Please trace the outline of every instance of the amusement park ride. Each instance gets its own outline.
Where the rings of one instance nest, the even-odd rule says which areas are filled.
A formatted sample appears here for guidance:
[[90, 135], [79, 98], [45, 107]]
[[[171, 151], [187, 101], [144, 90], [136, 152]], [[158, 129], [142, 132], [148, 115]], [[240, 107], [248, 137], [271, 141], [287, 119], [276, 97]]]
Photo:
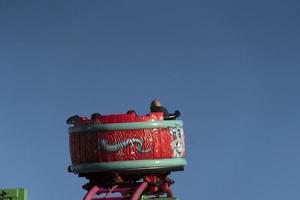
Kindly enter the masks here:
[[182, 171], [186, 165], [185, 154], [185, 148], [183, 126], [183, 121], [175, 119], [181, 114], [177, 111], [173, 114], [168, 114], [167, 110], [162, 107], [161, 108], [144, 116], [138, 116], [134, 111], [130, 111], [126, 114], [122, 114], [102, 115], [98, 113], [94, 113], [91, 118], [75, 116], [70, 117], [66, 122], [72, 125], [69, 129], [69, 134], [70, 150], [72, 165], [68, 167], [69, 172], [75, 173], [80, 177], [85, 177], [89, 182], [82, 187], [88, 191], [83, 200], [148, 200], [152, 199], [159, 200], [176, 200], [170, 187], [175, 182], [167, 176], [174, 171]]
[[[70, 172], [76, 174], [80, 177], [85, 177], [88, 181], [83, 187], [87, 192], [83, 200], [176, 200], [170, 187], [175, 182], [167, 176], [174, 171], [183, 171], [186, 164], [183, 122], [177, 119], [180, 114], [178, 110], [173, 114], [169, 114], [165, 108], [158, 103], [158, 107], [151, 109], [149, 114], [142, 116], [138, 116], [133, 110], [129, 111], [125, 114], [102, 115], [98, 113], [94, 113], [90, 118], [76, 115], [71, 117], [67, 120], [67, 124], [70, 124], [69, 133], [70, 154], [72, 163], [67, 170]], [[23, 189], [0, 190], [0, 200], [27, 200], [27, 192]]]

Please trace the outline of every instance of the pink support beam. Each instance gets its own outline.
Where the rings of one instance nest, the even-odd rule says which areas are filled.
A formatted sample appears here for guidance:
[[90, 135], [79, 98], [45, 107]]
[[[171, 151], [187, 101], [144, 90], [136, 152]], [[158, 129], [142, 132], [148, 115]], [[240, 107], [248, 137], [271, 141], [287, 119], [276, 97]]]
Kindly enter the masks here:
[[134, 193], [130, 200], [138, 200], [138, 199], [145, 189], [147, 188], [148, 184], [147, 182], [143, 182], [143, 183], [139, 185], [139, 186]]
[[[136, 186], [128, 187], [118, 188], [118, 186], [114, 186], [113, 188], [109, 189], [104, 189], [95, 185], [85, 196], [83, 200], [138, 200], [141, 195], [146, 188], [147, 188], [148, 184], [147, 182], [142, 182], [144, 183], [139, 184], [137, 188]], [[131, 197], [127, 196], [115, 197], [107, 197], [112, 193], [117, 193], [115, 192], [124, 193], [131, 193], [132, 195]], [[103, 197], [94, 197], [97, 195], [103, 194], [106, 193], [106, 197], [102, 198]]]

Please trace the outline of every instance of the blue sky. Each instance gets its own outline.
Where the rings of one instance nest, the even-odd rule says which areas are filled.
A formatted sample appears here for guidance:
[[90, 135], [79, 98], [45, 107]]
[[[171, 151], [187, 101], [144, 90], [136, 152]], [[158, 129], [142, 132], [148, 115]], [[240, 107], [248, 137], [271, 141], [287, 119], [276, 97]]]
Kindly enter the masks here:
[[67, 172], [66, 167], [70, 164], [66, 118], [74, 114], [89, 115], [97, 111], [104, 114], [125, 112], [129, 109], [135, 109], [140, 114], [148, 113], [151, 99], [159, 98], [170, 111], [178, 109], [183, 113], [181, 118], [185, 123], [188, 165], [185, 172], [175, 173], [172, 177], [177, 181], [173, 187], [177, 196], [184, 200], [200, 199], [211, 200], [295, 200], [300, 198], [300, 144], [300, 94], [299, 90], [300, 82], [300, 3], [296, 1], [166, 1], [31, 1], [0, 0], [0, 116], [1, 124], [0, 155], [1, 159], [0, 188], [15, 187], [28, 188], [30, 200], [81, 199], [85, 192], [80, 188], [85, 180]]

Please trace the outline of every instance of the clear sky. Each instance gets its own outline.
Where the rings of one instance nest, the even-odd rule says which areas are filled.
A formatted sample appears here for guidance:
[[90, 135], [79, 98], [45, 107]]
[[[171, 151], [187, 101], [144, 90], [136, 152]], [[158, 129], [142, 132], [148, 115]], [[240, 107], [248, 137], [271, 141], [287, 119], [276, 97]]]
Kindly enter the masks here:
[[67, 172], [67, 168], [70, 163], [66, 119], [72, 114], [87, 115], [97, 112], [104, 114], [125, 112], [129, 109], [135, 109], [140, 114], [148, 113], [151, 99], [159, 98], [170, 111], [178, 109], [183, 113], [181, 118], [185, 123], [188, 165], [184, 173], [176, 173], [172, 176], [176, 181], [174, 188], [176, 195], [183, 200], [300, 200], [300, 89], [300, 1], [258, 0], [250, 1], [207, 1], [102, 1], [98, 0], [80, 1], [63, 1], [59, 0], [39, 1], [0, 0], [0, 119], [1, 123], [0, 156], [0, 188], [13, 187], [24, 187], [29, 190], [29, 200], [72, 200], [81, 199], [85, 192], [80, 188], [85, 180]]

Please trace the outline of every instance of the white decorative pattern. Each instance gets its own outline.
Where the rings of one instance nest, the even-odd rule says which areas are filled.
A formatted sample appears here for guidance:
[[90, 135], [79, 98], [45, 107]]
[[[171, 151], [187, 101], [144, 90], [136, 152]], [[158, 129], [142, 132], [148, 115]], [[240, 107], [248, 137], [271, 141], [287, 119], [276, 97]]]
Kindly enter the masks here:
[[169, 127], [169, 133], [172, 135], [173, 139], [172, 144], [171, 142], [171, 147], [173, 151], [173, 157], [183, 157], [185, 153], [184, 133], [182, 126], [177, 125], [174, 127]]

